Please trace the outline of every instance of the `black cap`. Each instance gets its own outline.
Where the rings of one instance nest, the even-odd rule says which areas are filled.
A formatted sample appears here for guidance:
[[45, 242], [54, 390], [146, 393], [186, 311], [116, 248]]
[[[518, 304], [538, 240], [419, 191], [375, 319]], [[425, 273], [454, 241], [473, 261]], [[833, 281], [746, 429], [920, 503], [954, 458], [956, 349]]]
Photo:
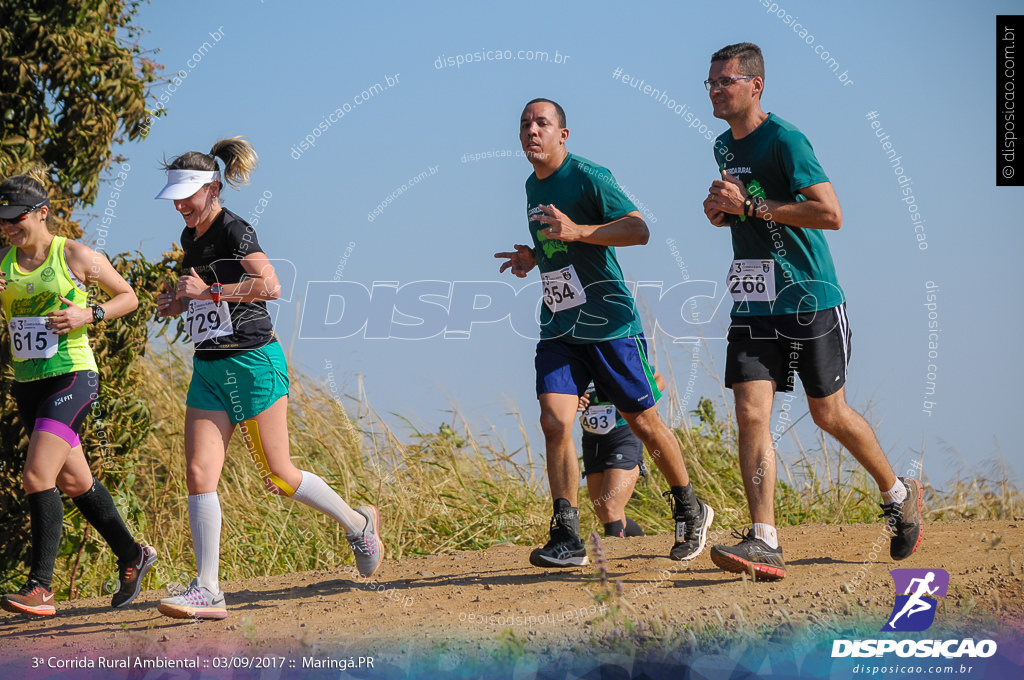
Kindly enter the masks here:
[[0, 219], [11, 220], [38, 209], [49, 204], [49, 199], [44, 197], [41, 201], [38, 196], [33, 196], [28, 194], [16, 193], [0, 193]]

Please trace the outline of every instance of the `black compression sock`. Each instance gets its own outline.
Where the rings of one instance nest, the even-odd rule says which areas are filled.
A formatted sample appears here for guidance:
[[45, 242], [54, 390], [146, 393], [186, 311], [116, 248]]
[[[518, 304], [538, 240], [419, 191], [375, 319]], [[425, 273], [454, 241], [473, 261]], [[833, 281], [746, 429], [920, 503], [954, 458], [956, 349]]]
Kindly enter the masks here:
[[579, 538], [579, 518], [578, 509], [571, 506], [569, 500], [562, 498], [554, 500], [554, 514], [558, 519], [559, 524], [570, 531], [573, 535]]
[[32, 543], [31, 550], [31, 566], [29, 578], [50, 591], [52, 585], [53, 571], [61, 539], [64, 508], [58, 489], [54, 489], [28, 494], [27, 498], [30, 510]]
[[696, 513], [698, 509], [698, 503], [691, 483], [684, 486], [671, 486], [671, 493], [674, 503], [674, 517], [684, 517], [688, 519], [692, 519], [691, 515]]
[[630, 518], [626, 517], [623, 535], [627, 537], [644, 536], [645, 534], [643, 530], [635, 521]]
[[623, 537], [624, 525], [622, 521], [616, 520], [616, 521], [604, 524], [604, 535], [607, 537]]
[[554, 515], [560, 515], [564, 513], [571, 512], [572, 508], [570, 501], [564, 498], [559, 498], [554, 500], [553, 504], [554, 510]]
[[87, 521], [96, 528], [109, 545], [121, 564], [126, 564], [138, 558], [138, 545], [132, 537], [116, 508], [109, 492], [101, 482], [94, 478], [92, 486], [89, 491], [73, 499], [73, 501]]

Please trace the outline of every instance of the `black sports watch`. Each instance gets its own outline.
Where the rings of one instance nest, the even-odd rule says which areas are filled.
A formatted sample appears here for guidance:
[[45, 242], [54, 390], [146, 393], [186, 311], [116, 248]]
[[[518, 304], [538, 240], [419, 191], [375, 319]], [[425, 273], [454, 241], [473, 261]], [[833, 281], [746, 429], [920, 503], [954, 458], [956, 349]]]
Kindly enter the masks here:
[[105, 317], [105, 310], [99, 305], [91, 305], [91, 308], [93, 316], [93, 322], [103, 321]]

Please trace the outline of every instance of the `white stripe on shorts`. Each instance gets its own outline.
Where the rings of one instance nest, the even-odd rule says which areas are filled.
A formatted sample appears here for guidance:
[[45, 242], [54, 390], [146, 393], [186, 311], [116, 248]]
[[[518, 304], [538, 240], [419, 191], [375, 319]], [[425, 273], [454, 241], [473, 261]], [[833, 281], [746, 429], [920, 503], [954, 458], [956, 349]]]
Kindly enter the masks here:
[[844, 303], [834, 309], [837, 315], [837, 320], [841, 336], [841, 345], [843, 354], [844, 374], [844, 379], [848, 378], [848, 370], [849, 356], [851, 337], [848, 319]]

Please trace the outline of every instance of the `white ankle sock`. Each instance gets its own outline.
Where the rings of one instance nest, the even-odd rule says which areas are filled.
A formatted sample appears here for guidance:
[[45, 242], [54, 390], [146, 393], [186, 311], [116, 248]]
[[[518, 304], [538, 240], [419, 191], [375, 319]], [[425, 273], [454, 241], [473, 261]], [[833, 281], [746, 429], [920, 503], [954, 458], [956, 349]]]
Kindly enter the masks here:
[[292, 498], [333, 518], [345, 528], [347, 536], [351, 537], [362, 532], [366, 525], [366, 519], [361, 515], [353, 510], [324, 480], [313, 473], [301, 470], [302, 479]]
[[219, 582], [218, 578], [220, 537], [222, 518], [218, 495], [215, 491], [210, 493], [188, 496], [188, 510], [198, 576], [199, 585], [204, 586], [214, 594], [219, 593]]
[[766, 543], [771, 548], [776, 550], [779, 546], [777, 532], [776, 528], [770, 524], [762, 523], [753, 523], [755, 538], [759, 539]]
[[883, 504], [896, 503], [902, 503], [907, 497], [907, 489], [903, 482], [897, 478], [896, 482], [891, 489], [882, 493]]

